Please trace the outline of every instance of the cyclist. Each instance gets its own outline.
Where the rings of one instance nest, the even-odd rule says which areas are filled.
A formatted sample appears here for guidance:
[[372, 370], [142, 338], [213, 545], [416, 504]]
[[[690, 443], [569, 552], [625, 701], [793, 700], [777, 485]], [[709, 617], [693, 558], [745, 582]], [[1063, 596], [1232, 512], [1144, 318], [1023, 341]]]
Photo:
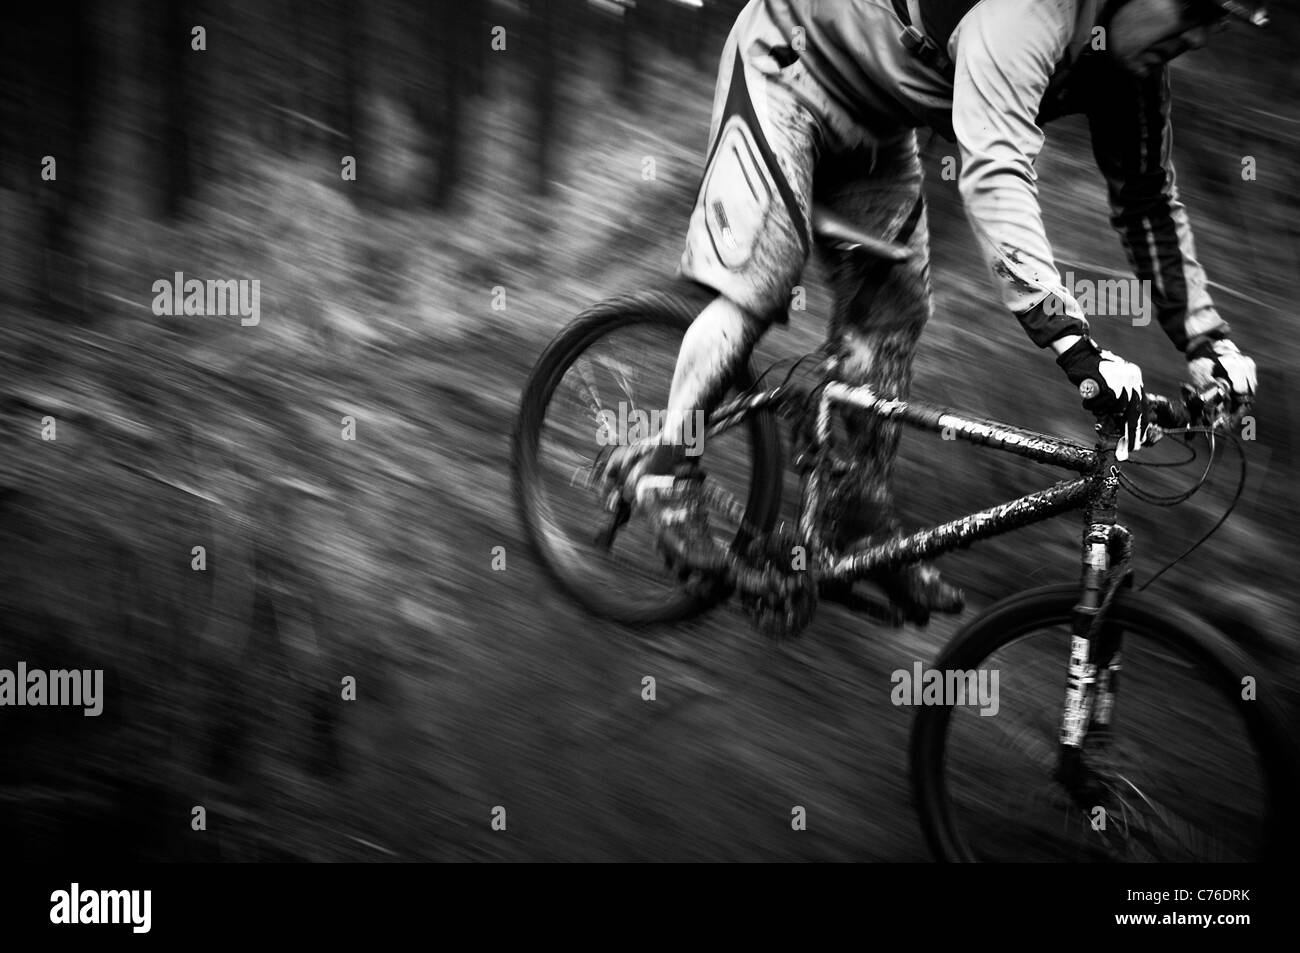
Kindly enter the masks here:
[[[1005, 304], [1039, 348], [1050, 348], [1087, 410], [1124, 420], [1120, 459], [1140, 447], [1143, 386], [1140, 368], [1095, 343], [1081, 309], [1059, 279], [1041, 218], [1034, 167], [1047, 121], [1069, 113], [1086, 114], [1095, 158], [1108, 186], [1112, 220], [1137, 276], [1151, 285], [1158, 322], [1186, 358], [1192, 382], [1226, 381], [1238, 403], [1253, 398], [1255, 364], [1236, 347], [1208, 294], [1185, 210], [1178, 197], [1170, 151], [1168, 60], [1204, 44], [1210, 27], [1231, 16], [1260, 26], [1268, 20], [1262, 3], [1227, 0], [750, 0], [733, 26], [721, 58], [704, 176], [690, 222], [680, 272], [713, 297], [688, 330], [680, 350], [659, 445], [630, 452], [614, 463], [614, 473], [649, 517], [669, 565], [710, 568], [721, 561], [701, 502], [699, 466], [682, 448], [682, 422], [695, 409], [712, 409], [766, 327], [782, 321], [811, 246], [810, 211], [814, 198], [862, 228], [910, 247], [912, 258], [887, 270], [837, 252], [830, 259], [835, 304], [830, 330], [844, 380], [905, 398], [917, 341], [931, 312], [927, 223], [915, 129], [928, 126], [957, 143], [961, 160], [959, 189], [970, 223]], [[897, 424], [845, 414], [857, 466], [828, 503], [839, 546], [875, 533], [898, 531], [888, 484], [899, 437]], [[879, 577], [891, 595], [917, 619], [962, 608], [962, 595], [927, 564]]]

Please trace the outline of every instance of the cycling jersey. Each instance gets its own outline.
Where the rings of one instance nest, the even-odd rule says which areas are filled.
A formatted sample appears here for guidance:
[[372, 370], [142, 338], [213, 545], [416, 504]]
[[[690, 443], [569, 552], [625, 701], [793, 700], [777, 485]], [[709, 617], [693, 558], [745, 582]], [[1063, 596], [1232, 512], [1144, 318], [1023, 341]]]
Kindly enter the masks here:
[[[811, 86], [791, 89], [842, 142], [864, 137], [887, 141], [907, 129], [929, 126], [957, 143], [961, 162], [959, 190], [981, 250], [998, 281], [1004, 304], [1020, 317], [1032, 339], [1042, 347], [1061, 334], [1087, 326], [1080, 308], [1060, 280], [1042, 221], [1034, 162], [1043, 145], [1042, 123], [1071, 112], [1087, 115], [1094, 155], [1108, 187], [1111, 215], [1137, 277], [1150, 283], [1157, 318], [1172, 341], [1183, 351], [1205, 339], [1229, 333], [1207, 293], [1205, 273], [1197, 261], [1187, 215], [1178, 195], [1170, 152], [1170, 89], [1167, 67], [1141, 79], [1127, 75], [1104, 52], [1104, 34], [1095, 33], [1101, 0], [981, 0], [960, 18], [943, 48], [952, 67], [944, 71], [914, 54], [902, 40], [904, 25], [890, 0], [751, 0], [732, 31], [745, 68], [777, 79], [796, 60]], [[1049, 295], [1059, 299], [1059, 307], [1044, 307]]]

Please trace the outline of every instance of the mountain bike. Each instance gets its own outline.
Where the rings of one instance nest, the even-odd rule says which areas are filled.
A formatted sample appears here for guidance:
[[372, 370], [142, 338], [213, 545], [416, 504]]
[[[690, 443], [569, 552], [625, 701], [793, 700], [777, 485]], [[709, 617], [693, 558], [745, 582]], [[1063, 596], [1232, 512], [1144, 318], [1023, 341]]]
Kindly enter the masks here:
[[[760, 631], [788, 638], [809, 624], [821, 598], [898, 622], [897, 610], [854, 593], [854, 582], [1072, 511], [1084, 511], [1080, 582], [1033, 589], [999, 601], [960, 629], [930, 667], [957, 692], [918, 709], [911, 742], [911, 775], [922, 827], [933, 854], [940, 860], [1247, 861], [1288, 851], [1295, 843], [1296, 750], [1263, 668], [1217, 631], [1185, 610], [1133, 590], [1132, 535], [1119, 521], [1119, 492], [1127, 479], [1117, 455], [1117, 422], [1099, 418], [1094, 447], [919, 401], [897, 399], [837, 380], [835, 357], [822, 353], [811, 383], [794, 380], [795, 365], [772, 387], [745, 365], [701, 433], [710, 523], [727, 568], [706, 574], [663, 571], [649, 531], [606, 475], [612, 447], [653, 436], [682, 335], [700, 307], [689, 296], [670, 291], [624, 294], [578, 315], [545, 349], [524, 388], [512, 446], [517, 507], [530, 544], [551, 577], [575, 600], [599, 616], [639, 626], [680, 621], [736, 596]], [[851, 409], [1074, 473], [1042, 491], [905, 535], [873, 540], [848, 552], [833, 547], [823, 508], [834, 483], [854, 465], [837, 451], [836, 409]], [[1197, 393], [1185, 384], [1179, 401], [1148, 395], [1147, 442], [1181, 431], [1184, 439], [1225, 439], [1226, 393], [1218, 388]], [[817, 213], [817, 240], [879, 260], [900, 261], [908, 252]], [[785, 461], [780, 423], [788, 419], [801, 490], [797, 521], [779, 520]], [[996, 714], [958, 701], [980, 673], [998, 673]]]

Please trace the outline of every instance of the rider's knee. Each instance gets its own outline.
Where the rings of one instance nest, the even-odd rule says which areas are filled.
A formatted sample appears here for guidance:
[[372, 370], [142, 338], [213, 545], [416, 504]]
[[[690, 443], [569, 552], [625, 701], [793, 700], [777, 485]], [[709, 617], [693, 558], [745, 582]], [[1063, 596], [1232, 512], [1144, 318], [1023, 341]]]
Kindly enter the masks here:
[[685, 284], [689, 285], [689, 296], [695, 307], [697, 319], [707, 312], [733, 326], [742, 329], [746, 337], [756, 341], [773, 323], [782, 323], [787, 319], [785, 313], [772, 308], [760, 310], [730, 294], [702, 283], [686, 280]]

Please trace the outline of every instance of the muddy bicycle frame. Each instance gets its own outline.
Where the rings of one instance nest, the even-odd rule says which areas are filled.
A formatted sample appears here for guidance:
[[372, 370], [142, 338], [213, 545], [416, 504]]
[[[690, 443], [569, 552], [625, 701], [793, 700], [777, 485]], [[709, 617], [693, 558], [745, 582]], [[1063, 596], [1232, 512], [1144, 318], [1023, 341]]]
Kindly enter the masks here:
[[[1117, 521], [1118, 472], [1116, 455], [1117, 433], [1102, 427], [1096, 449], [1029, 430], [967, 415], [921, 401], [905, 401], [877, 395], [870, 387], [836, 381], [832, 363], [817, 396], [811, 448], [813, 461], [804, 486], [799, 517], [799, 540], [810, 549], [810, 562], [818, 567], [818, 582], [852, 583], [880, 569], [898, 568], [1074, 510], [1085, 510], [1080, 599], [1075, 607], [1069, 669], [1060, 740], [1063, 745], [1077, 750], [1090, 730], [1106, 730], [1118, 685], [1120, 658], [1118, 639], [1103, 626], [1105, 613], [1118, 588], [1130, 574], [1131, 536]], [[831, 466], [832, 412], [837, 407], [852, 408], [919, 429], [1075, 471], [1083, 476], [963, 517], [846, 553], [834, 553], [821, 540], [819, 517]], [[785, 386], [728, 402], [716, 411], [705, 438], [728, 430], [747, 415], [765, 407], [780, 407], [812, 396], [805, 388]]]

